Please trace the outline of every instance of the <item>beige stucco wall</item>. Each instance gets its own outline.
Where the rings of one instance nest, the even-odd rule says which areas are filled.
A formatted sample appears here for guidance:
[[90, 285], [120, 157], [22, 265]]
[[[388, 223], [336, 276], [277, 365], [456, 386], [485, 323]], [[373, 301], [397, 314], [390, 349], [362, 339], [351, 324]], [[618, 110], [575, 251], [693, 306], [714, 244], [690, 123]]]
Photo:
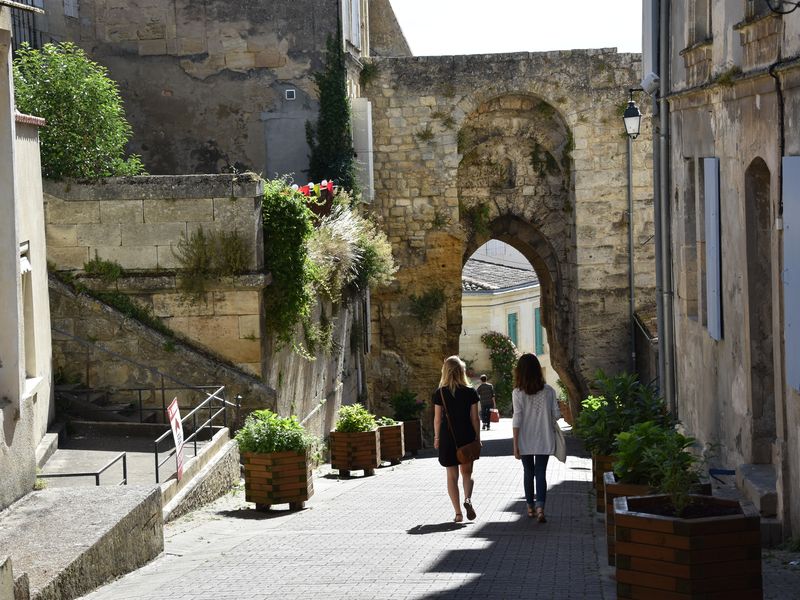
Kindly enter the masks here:
[[[518, 351], [525, 353], [535, 353], [535, 325], [534, 310], [540, 306], [540, 291], [538, 285], [514, 290], [486, 293], [473, 293], [465, 292], [462, 297], [462, 330], [459, 342], [460, 356], [471, 363], [476, 372], [491, 372], [491, 363], [488, 350], [480, 339], [483, 334], [493, 330], [508, 335], [508, 314], [517, 313]], [[548, 383], [554, 386], [558, 378], [550, 362], [546, 331], [542, 327], [544, 352], [537, 355]]]
[[[676, 293], [675, 306], [675, 351], [679, 416], [691, 434], [703, 442], [721, 443], [718, 462], [731, 469], [746, 463], [772, 463], [778, 476], [779, 512], [786, 536], [800, 532], [800, 499], [795, 492], [800, 488], [800, 394], [785, 383], [783, 286], [781, 280], [783, 260], [783, 234], [778, 217], [780, 190], [779, 106], [775, 80], [766, 72], [769, 65], [781, 59], [786, 63], [775, 70], [783, 89], [786, 122], [784, 155], [800, 155], [800, 133], [791, 124], [800, 116], [800, 73], [792, 61], [797, 59], [800, 14], [744, 21], [743, 3], [714, 2], [713, 40], [705, 51], [708, 67], [690, 72], [682, 65], [696, 60], [691, 51], [679, 57], [688, 26], [682, 3], [673, 3], [673, 89], [680, 92], [671, 98], [671, 128], [673, 261]], [[696, 274], [687, 257], [686, 222], [690, 212], [691, 186], [685, 160], [704, 157], [719, 157], [720, 169], [723, 338], [715, 342], [691, 307], [692, 286], [686, 282]], [[754, 222], [749, 213], [755, 200], [748, 196], [747, 170], [759, 164], [760, 158], [768, 172], [755, 191], [763, 195], [767, 213], [762, 223]], [[747, 239], [757, 229], [769, 238], [762, 256], [748, 250]], [[766, 283], [753, 288], [754, 266], [763, 269]], [[772, 303], [765, 325], [759, 329], [759, 310]], [[765, 379], [770, 390], [768, 398], [762, 401], [760, 390]], [[733, 77], [715, 81], [727, 70]], [[733, 65], [743, 72], [729, 71]]]

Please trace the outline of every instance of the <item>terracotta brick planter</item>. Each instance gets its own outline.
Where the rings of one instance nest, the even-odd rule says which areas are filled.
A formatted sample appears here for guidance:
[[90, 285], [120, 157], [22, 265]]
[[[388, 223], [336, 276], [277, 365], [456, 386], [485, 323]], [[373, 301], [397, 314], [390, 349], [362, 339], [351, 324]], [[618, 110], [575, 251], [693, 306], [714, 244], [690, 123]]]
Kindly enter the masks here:
[[344, 476], [349, 476], [351, 470], [363, 470], [365, 476], [374, 475], [374, 469], [380, 465], [379, 433], [377, 429], [369, 432], [330, 432], [330, 441], [331, 463], [332, 468], [339, 470], [340, 474]]
[[596, 495], [596, 512], [605, 512], [604, 483], [603, 477], [605, 472], [613, 471], [613, 463], [617, 457], [606, 455], [600, 455], [592, 454], [592, 462], [593, 484]]
[[717, 507], [734, 510], [737, 514], [686, 519], [653, 514], [647, 512], [665, 501], [665, 495], [639, 497], [622, 497], [614, 499], [616, 544], [616, 565], [617, 597], [621, 599], [655, 598], [688, 599], [724, 598], [728, 600], [762, 598], [760, 520], [758, 516], [746, 516], [737, 502], [706, 496], [691, 496], [706, 509]]
[[246, 501], [256, 503], [256, 510], [268, 510], [272, 504], [288, 503], [291, 510], [303, 509], [305, 503], [313, 494], [313, 481], [307, 453], [288, 451], [268, 454], [246, 452], [241, 454], [244, 462]]
[[[613, 502], [615, 498], [626, 496], [630, 497], [651, 495], [657, 493], [654, 489], [647, 485], [623, 483], [618, 482], [613, 472], [605, 472], [604, 478], [605, 512], [607, 541], [608, 563], [611, 567], [615, 565], [616, 552], [615, 533], [615, 515]], [[697, 493], [710, 496], [712, 492], [710, 484], [703, 484], [698, 486]]]
[[417, 419], [413, 420], [403, 421], [404, 431], [404, 443], [406, 452], [410, 452], [413, 456], [417, 456], [419, 449], [420, 451], [423, 447], [421, 421]]
[[393, 465], [399, 464], [405, 454], [404, 439], [404, 431], [403, 422], [396, 425], [379, 427], [379, 437], [380, 461], [385, 461], [389, 462]]

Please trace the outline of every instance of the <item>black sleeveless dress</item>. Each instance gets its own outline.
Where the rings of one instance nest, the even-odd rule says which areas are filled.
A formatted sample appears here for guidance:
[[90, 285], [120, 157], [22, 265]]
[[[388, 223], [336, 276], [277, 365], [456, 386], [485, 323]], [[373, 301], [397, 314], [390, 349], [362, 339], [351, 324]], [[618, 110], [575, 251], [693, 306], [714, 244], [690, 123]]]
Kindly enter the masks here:
[[[457, 447], [470, 443], [475, 439], [476, 435], [470, 416], [472, 405], [479, 402], [479, 397], [474, 387], [458, 386], [454, 396], [448, 388], [442, 388], [447, 410], [449, 414], [456, 440], [454, 441], [443, 408], [440, 429], [436, 434], [439, 438], [439, 461], [441, 465], [446, 467], [459, 465], [456, 455]], [[442, 395], [438, 388], [432, 396], [432, 400], [435, 405], [442, 406]]]

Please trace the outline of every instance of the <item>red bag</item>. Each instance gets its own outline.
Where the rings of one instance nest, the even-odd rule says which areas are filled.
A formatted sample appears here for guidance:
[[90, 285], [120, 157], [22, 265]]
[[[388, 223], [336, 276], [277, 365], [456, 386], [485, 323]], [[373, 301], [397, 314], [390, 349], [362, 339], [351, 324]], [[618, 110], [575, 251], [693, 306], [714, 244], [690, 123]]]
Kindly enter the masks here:
[[489, 414], [490, 418], [490, 422], [494, 423], [498, 423], [500, 420], [500, 415], [498, 410], [493, 408], [494, 409], [490, 409], [490, 413]]

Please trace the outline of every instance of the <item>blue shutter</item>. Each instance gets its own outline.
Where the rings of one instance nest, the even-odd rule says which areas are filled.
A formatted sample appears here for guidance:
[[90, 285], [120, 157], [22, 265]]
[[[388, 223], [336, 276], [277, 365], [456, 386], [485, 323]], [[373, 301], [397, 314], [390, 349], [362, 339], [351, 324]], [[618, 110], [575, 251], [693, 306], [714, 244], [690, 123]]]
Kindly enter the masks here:
[[517, 328], [517, 313], [511, 313], [507, 315], [508, 332], [508, 336], [514, 344], [515, 346], [518, 345]]
[[719, 158], [703, 158], [704, 170], [705, 229], [707, 284], [706, 304], [707, 316], [707, 324], [709, 335], [716, 340], [722, 339], [722, 325], [721, 272], [720, 207], [719, 164]]
[[783, 190], [783, 217], [784, 221], [783, 242], [784, 267], [783, 276], [784, 300], [784, 326], [786, 371], [787, 383], [796, 390], [800, 391], [800, 156], [783, 156]]
[[540, 308], [536, 307], [534, 312], [535, 344], [535, 354], [539, 355], [543, 354], [543, 332], [541, 322], [541, 315]]

